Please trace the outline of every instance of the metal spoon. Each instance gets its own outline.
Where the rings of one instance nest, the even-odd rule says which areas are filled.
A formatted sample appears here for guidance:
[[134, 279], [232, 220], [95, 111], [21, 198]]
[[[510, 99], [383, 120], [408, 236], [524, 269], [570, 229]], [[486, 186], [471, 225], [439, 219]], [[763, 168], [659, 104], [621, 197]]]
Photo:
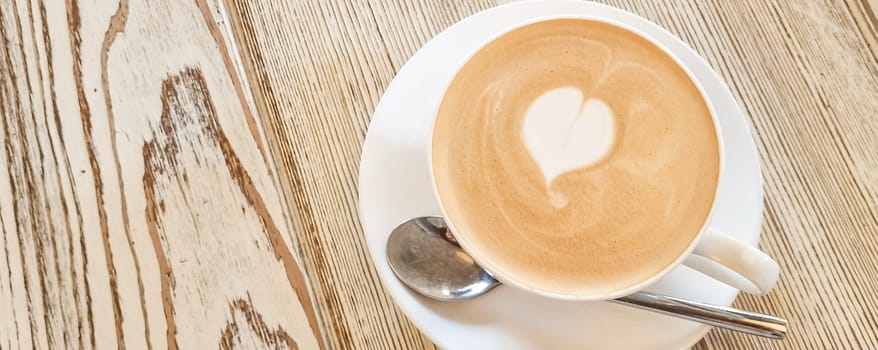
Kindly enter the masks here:
[[[416, 292], [430, 298], [442, 301], [452, 301], [468, 299], [480, 296], [501, 284], [486, 271], [477, 265], [471, 257], [459, 247], [441, 217], [420, 217], [408, 221], [400, 225], [392, 231], [387, 244], [387, 256], [391, 269], [404, 284]], [[787, 321], [778, 317], [745, 311], [732, 308], [701, 303], [673, 297], [644, 292], [640, 292], [616, 299], [611, 301], [709, 325], [773, 339], [783, 339], [787, 331]]]

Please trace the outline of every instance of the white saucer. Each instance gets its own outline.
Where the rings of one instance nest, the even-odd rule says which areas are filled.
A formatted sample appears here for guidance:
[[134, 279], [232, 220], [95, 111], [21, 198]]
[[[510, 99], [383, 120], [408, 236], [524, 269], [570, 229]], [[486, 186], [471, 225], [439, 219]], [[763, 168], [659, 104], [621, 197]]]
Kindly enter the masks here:
[[[405, 314], [434, 342], [444, 349], [675, 349], [690, 347], [704, 336], [710, 328], [697, 324], [605, 302], [576, 302], [552, 300], [505, 286], [474, 300], [456, 303], [435, 302], [414, 294], [394, 277], [385, 258], [386, 239], [393, 228], [409, 218], [441, 214], [431, 188], [426, 151], [433, 108], [441, 97], [443, 88], [467, 54], [511, 24], [530, 19], [565, 14], [578, 14], [603, 17], [624, 23], [653, 37], [670, 49], [688, 66], [702, 84], [715, 107], [723, 132], [727, 171], [721, 180], [716, 211], [711, 226], [755, 246], [760, 236], [763, 191], [757, 152], [747, 123], [729, 89], [708, 64], [683, 42], [655, 24], [635, 15], [609, 6], [582, 2], [547, 2], [517, 2], [487, 10], [461, 21], [438, 35], [420, 49], [399, 72], [386, 91], [373, 116], [363, 148], [359, 181], [360, 215], [369, 249], [384, 286]], [[738, 291], [681, 266], [647, 290], [721, 305], [730, 305]]]

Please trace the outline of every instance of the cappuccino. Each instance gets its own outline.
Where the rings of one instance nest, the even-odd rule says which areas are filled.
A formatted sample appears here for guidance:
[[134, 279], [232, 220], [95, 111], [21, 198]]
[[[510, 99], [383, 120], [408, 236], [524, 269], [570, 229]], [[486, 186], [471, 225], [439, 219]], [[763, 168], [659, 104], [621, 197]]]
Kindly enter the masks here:
[[525, 25], [500, 36], [475, 53], [454, 77], [440, 103], [434, 126], [431, 155], [436, 188], [443, 209], [459, 240], [480, 263], [504, 280], [548, 293], [598, 295], [639, 284], [674, 263], [698, 236], [712, 208], [720, 167], [719, 142], [710, 109], [696, 84], [672, 57], [648, 40], [625, 29], [599, 21], [579, 19], [557, 19]]

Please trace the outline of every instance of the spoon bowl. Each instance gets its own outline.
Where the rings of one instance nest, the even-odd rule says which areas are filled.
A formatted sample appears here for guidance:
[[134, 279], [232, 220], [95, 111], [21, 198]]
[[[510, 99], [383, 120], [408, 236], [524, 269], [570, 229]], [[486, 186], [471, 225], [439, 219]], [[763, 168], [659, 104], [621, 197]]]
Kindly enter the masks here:
[[387, 255], [390, 266], [396, 276], [411, 289], [427, 297], [442, 301], [451, 301], [469, 299], [482, 295], [501, 283], [481, 267], [452, 240], [450, 233], [443, 219], [438, 217], [425, 217], [411, 220], [395, 229], [387, 243]]

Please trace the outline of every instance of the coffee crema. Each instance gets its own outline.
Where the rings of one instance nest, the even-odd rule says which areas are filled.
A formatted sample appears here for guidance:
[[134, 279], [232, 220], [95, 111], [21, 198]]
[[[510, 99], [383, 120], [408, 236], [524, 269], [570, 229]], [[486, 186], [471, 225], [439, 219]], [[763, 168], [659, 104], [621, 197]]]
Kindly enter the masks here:
[[432, 140], [433, 173], [443, 209], [466, 247], [490, 270], [534, 289], [561, 294], [598, 295], [635, 285], [660, 272], [675, 261], [699, 233], [711, 209], [719, 174], [719, 144], [709, 109], [697, 86], [674, 60], [648, 40], [617, 26], [597, 21], [577, 19], [557, 19], [527, 25], [504, 34], [478, 51], [455, 76], [438, 108]]

